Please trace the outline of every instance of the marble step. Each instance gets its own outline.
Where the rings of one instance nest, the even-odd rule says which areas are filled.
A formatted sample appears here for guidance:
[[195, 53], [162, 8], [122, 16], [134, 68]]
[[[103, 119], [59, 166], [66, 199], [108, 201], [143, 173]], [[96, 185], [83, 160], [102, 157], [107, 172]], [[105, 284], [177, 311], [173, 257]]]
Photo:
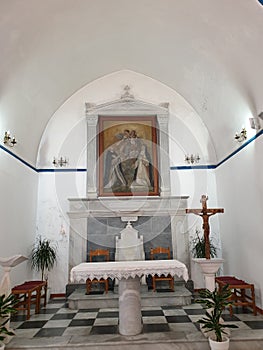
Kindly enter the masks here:
[[[170, 305], [178, 306], [191, 305], [192, 293], [182, 284], [177, 284], [175, 288], [174, 292], [168, 291], [164, 289], [154, 292], [151, 290], [148, 291], [146, 286], [142, 286], [141, 291], [141, 307], [152, 306], [172, 306]], [[68, 307], [71, 309], [77, 309], [100, 308], [118, 308], [118, 289], [116, 286], [113, 291], [109, 291], [106, 295], [105, 293], [101, 294], [87, 295], [85, 294], [86, 290], [82, 287], [79, 287], [68, 296]]]
[[[181, 335], [180, 332], [165, 332], [161, 333], [149, 333], [148, 335], [142, 334], [131, 338], [113, 335], [79, 336], [69, 336], [42, 338], [25, 339], [21, 338], [17, 342], [14, 337], [11, 343], [6, 345], [6, 350], [20, 350], [24, 349], [31, 350], [85, 350], [89, 349], [94, 350], [148, 350], [188, 350], [192, 349], [197, 350], [211, 350], [207, 340], [204, 337], [196, 336], [191, 339], [180, 339]], [[230, 339], [230, 350], [258, 350], [263, 349], [263, 339]]]

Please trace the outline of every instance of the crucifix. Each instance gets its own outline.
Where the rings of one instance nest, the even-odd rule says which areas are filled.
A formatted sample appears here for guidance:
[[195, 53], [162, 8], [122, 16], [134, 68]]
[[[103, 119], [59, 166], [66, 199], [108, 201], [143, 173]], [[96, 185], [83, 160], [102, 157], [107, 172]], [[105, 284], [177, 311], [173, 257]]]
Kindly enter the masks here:
[[210, 248], [209, 235], [210, 231], [209, 222], [209, 217], [218, 213], [224, 213], [224, 209], [223, 208], [213, 209], [208, 209], [207, 206], [207, 202], [208, 198], [206, 195], [202, 195], [201, 198], [200, 202], [202, 203], [202, 209], [186, 209], [186, 213], [191, 213], [199, 216], [202, 217], [203, 221], [204, 238], [205, 242], [205, 257], [206, 259], [210, 259]]

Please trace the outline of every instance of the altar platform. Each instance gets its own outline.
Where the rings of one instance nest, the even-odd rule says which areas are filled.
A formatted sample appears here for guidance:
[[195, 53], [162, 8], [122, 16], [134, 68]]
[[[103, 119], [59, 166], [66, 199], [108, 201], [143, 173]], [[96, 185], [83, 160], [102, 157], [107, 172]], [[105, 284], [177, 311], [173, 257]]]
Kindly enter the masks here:
[[[175, 291], [171, 292], [164, 288], [160, 289], [155, 292], [154, 293], [152, 289], [148, 290], [147, 286], [141, 286], [141, 307], [162, 306], [183, 306], [191, 304], [192, 294], [185, 286], [185, 284], [180, 282], [176, 282], [175, 287]], [[115, 286], [113, 291], [110, 290], [107, 294], [105, 293], [100, 294], [99, 290], [95, 290], [94, 294], [86, 295], [86, 289], [84, 284], [82, 284], [71, 293], [67, 298], [68, 302], [68, 307], [73, 310], [83, 309], [87, 309], [92, 307], [101, 308], [118, 308], [119, 299], [118, 286]]]

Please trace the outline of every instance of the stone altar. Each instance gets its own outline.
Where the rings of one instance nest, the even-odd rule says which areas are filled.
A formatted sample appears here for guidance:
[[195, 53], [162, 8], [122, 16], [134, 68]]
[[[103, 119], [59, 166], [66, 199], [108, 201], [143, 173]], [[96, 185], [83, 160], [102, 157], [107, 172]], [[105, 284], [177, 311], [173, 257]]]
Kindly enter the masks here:
[[169, 274], [173, 276], [177, 275], [187, 281], [188, 281], [188, 271], [185, 265], [179, 261], [174, 259], [169, 260], [126, 261], [112, 262], [102, 263], [104, 262], [95, 263], [82, 263], [76, 266], [71, 269], [70, 278], [71, 282], [84, 282], [88, 278], [92, 279], [97, 278], [117, 278], [119, 281], [119, 330], [121, 335], [136, 335], [140, 333], [142, 328], [141, 303], [140, 290], [140, 278], [145, 275], [167, 275]]

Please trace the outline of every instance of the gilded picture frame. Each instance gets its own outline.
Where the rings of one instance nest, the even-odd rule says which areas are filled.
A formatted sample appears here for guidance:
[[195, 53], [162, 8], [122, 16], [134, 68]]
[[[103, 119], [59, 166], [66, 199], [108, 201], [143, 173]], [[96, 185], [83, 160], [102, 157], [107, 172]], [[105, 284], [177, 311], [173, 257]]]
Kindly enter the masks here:
[[98, 191], [99, 196], [155, 196], [159, 195], [158, 147], [158, 132], [156, 116], [99, 116], [98, 131], [98, 176], [99, 180]]

